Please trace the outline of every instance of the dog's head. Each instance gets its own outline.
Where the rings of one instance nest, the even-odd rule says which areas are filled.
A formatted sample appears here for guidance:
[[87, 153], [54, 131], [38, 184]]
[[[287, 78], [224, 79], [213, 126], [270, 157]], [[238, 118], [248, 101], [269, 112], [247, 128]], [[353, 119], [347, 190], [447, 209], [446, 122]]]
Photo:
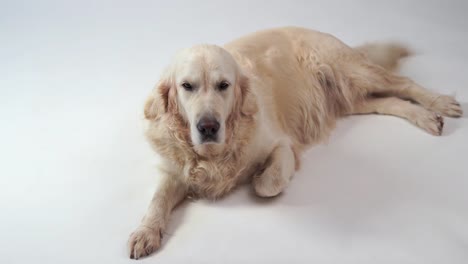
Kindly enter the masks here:
[[255, 110], [247, 104], [245, 98], [248, 92], [248, 79], [241, 73], [238, 65], [229, 52], [220, 47], [212, 45], [200, 45], [182, 51], [177, 55], [159, 83], [153, 95], [148, 101], [145, 107], [145, 117], [150, 120], [156, 120], [162, 115], [166, 114], [181, 118], [189, 129], [189, 137], [196, 152], [202, 155], [215, 152], [219, 152], [225, 147], [227, 134], [230, 127], [230, 122], [235, 122], [241, 115], [252, 115]]

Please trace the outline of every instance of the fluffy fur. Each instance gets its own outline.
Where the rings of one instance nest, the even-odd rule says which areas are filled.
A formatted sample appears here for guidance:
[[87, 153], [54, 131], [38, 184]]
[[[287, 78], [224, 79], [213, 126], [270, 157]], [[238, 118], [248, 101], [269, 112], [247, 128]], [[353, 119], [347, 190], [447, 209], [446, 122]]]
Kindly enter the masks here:
[[[137, 258], [148, 255], [160, 246], [161, 236], [173, 207], [188, 195], [213, 199], [220, 197], [242, 182], [250, 181], [257, 195], [265, 197], [275, 196], [286, 188], [290, 179], [299, 167], [301, 153], [309, 146], [327, 138], [337, 119], [345, 115], [375, 113], [399, 116], [435, 135], [441, 135], [443, 124], [442, 115], [456, 117], [462, 116], [462, 110], [454, 98], [428, 91], [407, 78], [397, 75], [391, 71], [395, 68], [399, 59], [409, 55], [409, 51], [403, 46], [395, 44], [368, 44], [353, 49], [330, 35], [302, 28], [288, 27], [257, 32], [234, 41], [222, 47], [211, 45], [200, 45], [184, 50], [177, 55], [146, 102], [144, 111], [148, 124], [147, 136], [152, 146], [164, 158], [159, 172], [163, 179], [140, 226], [131, 236], [129, 241], [130, 257]], [[201, 141], [196, 126], [199, 119], [208, 114], [220, 121], [219, 137], [216, 142], [205, 143]], [[224, 92], [216, 88], [221, 79], [230, 84]], [[192, 82], [193, 90], [183, 89], [183, 83]]]

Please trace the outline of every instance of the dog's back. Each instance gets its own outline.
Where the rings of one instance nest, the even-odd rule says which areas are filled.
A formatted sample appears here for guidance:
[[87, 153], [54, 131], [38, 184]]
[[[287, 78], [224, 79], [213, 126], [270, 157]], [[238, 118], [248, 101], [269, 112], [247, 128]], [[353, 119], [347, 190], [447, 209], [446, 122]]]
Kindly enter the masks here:
[[365, 96], [365, 91], [359, 87], [354, 87], [351, 78], [354, 65], [373, 63], [389, 68], [394, 68], [399, 59], [409, 53], [405, 48], [396, 44], [369, 44], [353, 49], [331, 35], [307, 29], [291, 27], [259, 31], [236, 40], [226, 45], [226, 49], [234, 56], [243, 69], [254, 76], [251, 86], [255, 91], [265, 102], [264, 107], [267, 114], [275, 125], [290, 136], [297, 146], [305, 146], [320, 140], [327, 136], [334, 126], [336, 118], [352, 112], [355, 101]]

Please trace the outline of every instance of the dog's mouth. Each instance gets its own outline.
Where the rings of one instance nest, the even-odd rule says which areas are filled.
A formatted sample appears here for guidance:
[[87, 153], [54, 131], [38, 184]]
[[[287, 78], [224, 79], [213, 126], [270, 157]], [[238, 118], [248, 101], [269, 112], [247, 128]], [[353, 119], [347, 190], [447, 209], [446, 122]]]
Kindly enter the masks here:
[[214, 136], [201, 136], [200, 144], [202, 145], [219, 144], [217, 135], [212, 135]]
[[219, 142], [215, 141], [211, 140], [213, 141], [206, 141], [199, 143], [201, 144], [194, 145], [194, 149], [199, 155], [207, 157], [219, 155], [224, 149], [225, 145]]

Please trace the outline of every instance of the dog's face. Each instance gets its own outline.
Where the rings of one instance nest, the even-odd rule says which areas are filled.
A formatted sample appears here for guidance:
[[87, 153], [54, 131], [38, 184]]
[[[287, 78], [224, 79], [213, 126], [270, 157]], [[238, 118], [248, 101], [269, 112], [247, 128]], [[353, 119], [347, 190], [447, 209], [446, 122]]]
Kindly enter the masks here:
[[180, 113], [188, 123], [190, 128], [190, 136], [194, 146], [220, 144], [224, 144], [225, 140], [226, 126], [226, 121], [234, 108], [235, 99], [235, 89], [237, 80], [238, 72], [237, 66], [231, 55], [221, 48], [214, 46], [199, 46], [184, 51], [177, 57], [175, 66], [174, 83], [177, 93], [177, 98]]
[[248, 91], [247, 78], [242, 76], [237, 64], [231, 55], [221, 47], [209, 45], [202, 45], [181, 51], [176, 57], [173, 63], [166, 72], [156, 90], [156, 94], [149, 99], [145, 107], [145, 117], [150, 120], [155, 120], [162, 114], [176, 115], [182, 118], [189, 131], [191, 141], [196, 152], [203, 155], [209, 153], [213, 154], [221, 151], [226, 143], [226, 135], [230, 126], [241, 114], [248, 115], [247, 108], [243, 107], [243, 99]]

